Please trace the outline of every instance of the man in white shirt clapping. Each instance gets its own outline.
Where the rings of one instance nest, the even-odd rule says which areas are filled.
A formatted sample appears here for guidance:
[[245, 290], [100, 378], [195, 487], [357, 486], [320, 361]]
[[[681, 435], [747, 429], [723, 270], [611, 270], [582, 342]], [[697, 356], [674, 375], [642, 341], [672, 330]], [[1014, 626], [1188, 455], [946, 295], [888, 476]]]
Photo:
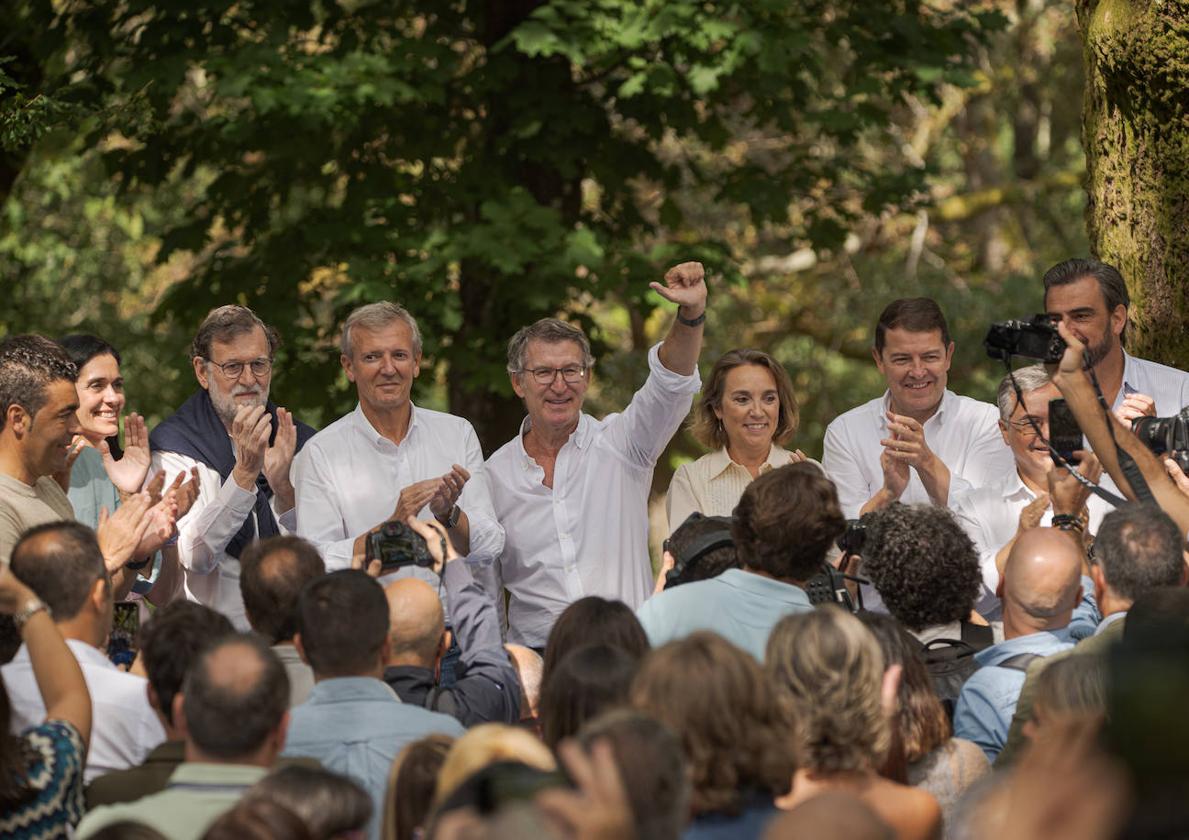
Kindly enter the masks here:
[[[492, 596], [495, 590], [488, 571], [504, 545], [504, 533], [492, 510], [479, 442], [471, 424], [461, 417], [416, 406], [411, 399], [412, 384], [421, 371], [422, 343], [417, 323], [406, 309], [388, 301], [358, 307], [345, 321], [341, 342], [341, 363], [360, 396], [357, 408], [318, 433], [302, 451], [294, 463], [298, 534], [314, 543], [323, 555], [328, 571], [349, 568], [355, 555], [365, 555], [367, 536], [386, 521], [436, 517]], [[436, 576], [422, 569], [408, 569], [399, 574], [430, 578], [436, 585]]]
[[622, 600], [636, 610], [653, 590], [647, 541], [648, 531], [647, 504], [654, 465], [687, 413], [700, 384], [696, 363], [701, 350], [707, 293], [702, 264], [688, 261], [667, 271], [664, 285], [654, 282], [649, 285], [668, 300], [679, 305], [676, 320], [664, 341], [649, 351], [650, 375], [624, 411], [599, 420], [581, 412], [594, 360], [582, 330], [555, 319], [544, 319], [519, 331], [509, 343], [508, 368], [514, 390], [523, 399], [528, 414], [518, 435], [491, 456], [487, 466], [496, 511], [508, 534], [498, 568], [510, 596], [508, 608], [509, 642], [542, 649], [556, 619], [571, 602], [590, 595]]
[[936, 302], [926, 297], [894, 300], [882, 313], [877, 324], [872, 355], [889, 388], [883, 395], [840, 415], [826, 429], [822, 464], [827, 475], [835, 482], [844, 514], [850, 519], [898, 500], [905, 503], [929, 502], [943, 506], [970, 489], [1002, 476], [1012, 468], [1012, 457], [998, 430], [996, 407], [947, 390], [947, 378], [954, 350], [945, 319]]

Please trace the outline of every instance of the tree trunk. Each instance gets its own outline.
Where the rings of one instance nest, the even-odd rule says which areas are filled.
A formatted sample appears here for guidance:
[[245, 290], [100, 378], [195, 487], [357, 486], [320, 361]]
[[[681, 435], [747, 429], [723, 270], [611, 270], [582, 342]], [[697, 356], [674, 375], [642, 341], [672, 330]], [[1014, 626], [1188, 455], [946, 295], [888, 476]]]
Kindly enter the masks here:
[[1184, 330], [1189, 280], [1189, 0], [1146, 2], [1142, 0], [1077, 0], [1077, 15], [1083, 39], [1086, 73], [1083, 138], [1087, 161], [1087, 225], [1092, 248], [1098, 258], [1117, 266], [1129, 285], [1133, 306], [1128, 348], [1132, 353], [1184, 368], [1189, 362], [1189, 331]]

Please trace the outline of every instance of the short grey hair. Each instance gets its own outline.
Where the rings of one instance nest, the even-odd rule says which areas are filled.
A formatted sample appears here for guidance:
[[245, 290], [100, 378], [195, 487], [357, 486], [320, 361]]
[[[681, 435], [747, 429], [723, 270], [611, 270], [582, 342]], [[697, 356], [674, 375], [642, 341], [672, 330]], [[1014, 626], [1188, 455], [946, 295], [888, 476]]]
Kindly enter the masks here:
[[342, 355], [352, 357], [351, 330], [355, 327], [376, 330], [387, 326], [398, 320], [403, 321], [409, 328], [412, 334], [415, 354], [420, 355], [422, 351], [422, 342], [420, 330], [414, 317], [403, 306], [387, 301], [383, 301], [358, 307], [350, 313], [343, 326], [340, 344]]
[[259, 328], [264, 332], [268, 345], [268, 355], [271, 360], [281, 342], [277, 330], [266, 324], [248, 307], [232, 304], [218, 307], [210, 311], [200, 326], [192, 342], [191, 349], [191, 358], [202, 358], [209, 363], [213, 342], [225, 343]]
[[524, 372], [525, 356], [528, 344], [532, 339], [552, 344], [569, 341], [579, 344], [583, 357], [583, 365], [588, 369], [593, 367], [594, 363], [589, 341], [584, 332], [579, 327], [555, 318], [543, 318], [531, 325], [522, 328], [508, 341], [507, 370], [509, 374], [518, 374]]
[[1035, 364], [1018, 369], [1011, 375], [1006, 375], [999, 385], [997, 395], [997, 403], [1001, 418], [1004, 422], [1008, 422], [1016, 407], [1017, 397], [1012, 381], [1013, 375], [1021, 392], [1025, 394], [1037, 389], [1043, 387], [1051, 382], [1051, 377], [1043, 365]]

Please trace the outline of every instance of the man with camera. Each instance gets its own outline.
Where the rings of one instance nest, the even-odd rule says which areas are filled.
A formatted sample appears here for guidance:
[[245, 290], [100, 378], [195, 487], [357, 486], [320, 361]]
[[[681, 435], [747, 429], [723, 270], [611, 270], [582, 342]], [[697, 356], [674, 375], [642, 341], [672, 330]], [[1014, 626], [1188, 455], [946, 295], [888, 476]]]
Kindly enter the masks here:
[[407, 309], [387, 301], [356, 308], [345, 321], [341, 341], [341, 362], [349, 380], [355, 384], [360, 402], [355, 410], [321, 431], [295, 460], [294, 475], [297, 503], [297, 532], [320, 548], [329, 571], [350, 568], [355, 556], [381, 560], [382, 571], [415, 576], [434, 582], [424, 557], [417, 563], [404, 521], [409, 517], [434, 518], [443, 525], [492, 596], [492, 574], [482, 575], [503, 549], [504, 532], [495, 517], [483, 471], [483, 456], [471, 423], [460, 417], [415, 406], [411, 399], [411, 388], [420, 371], [422, 344], [418, 325]]
[[1176, 414], [1189, 403], [1189, 373], [1150, 361], [1133, 357], [1123, 349], [1128, 323], [1129, 294], [1121, 274], [1114, 266], [1091, 259], [1069, 259], [1050, 268], [1043, 277], [1045, 313], [1064, 322], [1070, 331], [1089, 351], [1089, 362], [1107, 403], [1124, 423], [1143, 416], [1168, 416]]
[[[1018, 534], [1035, 527], [1047, 527], [1053, 524], [1082, 533], [1093, 533], [1111, 506], [1079, 483], [1066, 469], [1055, 468], [1047, 445], [1050, 437], [1050, 400], [1061, 396], [1043, 365], [1030, 365], [1005, 376], [998, 387], [999, 429], [1015, 460], [1014, 469], [988, 484], [975, 489], [956, 500], [952, 508], [978, 551], [984, 587], [976, 609], [986, 617], [998, 616], [999, 602], [996, 594], [1003, 566]], [[1094, 455], [1085, 455], [1077, 471], [1090, 482], [1097, 481], [1102, 469]], [[1017, 385], [1024, 396], [1021, 403], [1016, 392]]]
[[835, 482], [844, 514], [851, 519], [895, 501], [907, 503], [927, 502], [947, 506], [957, 496], [1010, 470], [1011, 456], [995, 426], [994, 407], [947, 390], [947, 377], [954, 350], [944, 315], [934, 300], [923, 298], [895, 300], [882, 312], [876, 327], [872, 355], [889, 388], [883, 395], [840, 415], [826, 429], [822, 464], [827, 475]]

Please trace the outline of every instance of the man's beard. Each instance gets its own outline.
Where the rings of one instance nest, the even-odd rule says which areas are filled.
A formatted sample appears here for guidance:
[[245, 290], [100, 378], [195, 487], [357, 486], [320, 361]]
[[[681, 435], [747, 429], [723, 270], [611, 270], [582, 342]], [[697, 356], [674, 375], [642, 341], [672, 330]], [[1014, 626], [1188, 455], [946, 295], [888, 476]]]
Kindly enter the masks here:
[[242, 405], [255, 406], [264, 406], [268, 398], [268, 389], [261, 389], [257, 386], [258, 393], [253, 396], [251, 402], [238, 402], [232, 395], [218, 392], [214, 389], [207, 389], [215, 412], [228, 428], [231, 428], [237, 412]]
[[1113, 333], [1108, 330], [1100, 343], [1087, 347], [1087, 351], [1089, 358], [1089, 363], [1091, 367], [1096, 367], [1111, 351], [1114, 347], [1115, 337]]

